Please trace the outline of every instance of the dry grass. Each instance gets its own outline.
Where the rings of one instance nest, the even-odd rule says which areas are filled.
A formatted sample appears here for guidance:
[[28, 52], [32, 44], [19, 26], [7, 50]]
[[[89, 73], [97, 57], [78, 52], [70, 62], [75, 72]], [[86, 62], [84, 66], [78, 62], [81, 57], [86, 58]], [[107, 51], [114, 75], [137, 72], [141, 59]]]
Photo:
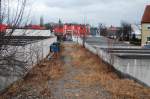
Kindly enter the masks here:
[[63, 77], [63, 69], [62, 67], [63, 63], [58, 59], [52, 61], [48, 61], [34, 67], [23, 79], [18, 81], [15, 83], [10, 87], [9, 88], [4, 94], [0, 96], [0, 99], [2, 98], [3, 99], [7, 99], [7, 97], [15, 96], [21, 94], [29, 96], [31, 94], [32, 96], [33, 91], [36, 90], [36, 92], [40, 97], [40, 95], [43, 96], [50, 96], [51, 93], [49, 89], [48, 88], [48, 81], [50, 80], [54, 80], [59, 79], [62, 75]]
[[[69, 53], [61, 53], [62, 55], [69, 54], [72, 56], [72, 63], [75, 68], [80, 69], [83, 71], [74, 77], [73, 79], [80, 81], [81, 85], [75, 85], [65, 84], [65, 87], [70, 87], [70, 86], [74, 88], [79, 87], [83, 85], [90, 86], [97, 84], [99, 84], [105, 88], [108, 92], [112, 94], [114, 99], [150, 99], [150, 88], [143, 87], [143, 86], [138, 84], [132, 80], [126, 79], [120, 79], [119, 77], [114, 71], [111, 67], [105, 64], [95, 55], [91, 53], [82, 47], [78, 45], [66, 45], [74, 50]], [[62, 77], [64, 73], [64, 71], [62, 67], [63, 63], [58, 59], [54, 61], [48, 61], [38, 66], [35, 66], [28, 74], [25, 78], [19, 81], [18, 81], [9, 88], [7, 92], [0, 96], [0, 98], [6, 97], [9, 96], [14, 96], [21, 93], [29, 94], [30, 95], [34, 89], [41, 95], [48, 96], [50, 96], [51, 92], [48, 88], [48, 80], [56, 80]], [[63, 52], [64, 48], [62, 45], [62, 52]]]
[[99, 73], [84, 73], [80, 74], [74, 77], [76, 78], [73, 79], [78, 80], [79, 80], [81, 84], [81, 85], [85, 85], [89, 87], [90, 86], [97, 84], [97, 83], [99, 80], [99, 75], [100, 77]]
[[115, 73], [114, 72], [111, 67], [105, 64], [95, 55], [94, 55], [82, 47], [80, 46], [76, 46], [76, 50], [77, 49], [75, 53], [74, 52], [70, 53], [72, 55], [73, 59], [73, 65], [77, 68], [83, 69], [87, 71], [77, 75], [75, 78], [75, 79], [80, 81], [81, 83], [90, 85], [94, 84], [98, 82], [109, 92], [113, 95], [115, 99], [125, 98], [130, 99], [139, 99], [143, 98], [146, 99], [150, 99], [150, 88], [147, 88], [143, 86], [138, 84], [132, 80], [126, 79], [120, 79], [118, 75]]

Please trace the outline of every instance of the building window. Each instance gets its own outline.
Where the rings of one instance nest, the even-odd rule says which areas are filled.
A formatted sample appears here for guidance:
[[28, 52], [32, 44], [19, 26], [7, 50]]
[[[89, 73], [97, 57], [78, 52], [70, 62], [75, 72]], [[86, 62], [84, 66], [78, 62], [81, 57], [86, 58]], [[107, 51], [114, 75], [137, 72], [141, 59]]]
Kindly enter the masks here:
[[150, 41], [150, 37], [147, 37], [147, 41]]

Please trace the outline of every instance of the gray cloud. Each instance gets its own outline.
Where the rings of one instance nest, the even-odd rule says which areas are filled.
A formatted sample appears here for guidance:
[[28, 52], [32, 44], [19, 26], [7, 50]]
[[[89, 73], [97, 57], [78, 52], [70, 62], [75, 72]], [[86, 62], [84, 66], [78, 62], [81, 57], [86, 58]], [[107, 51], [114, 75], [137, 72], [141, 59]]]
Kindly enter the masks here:
[[54, 21], [57, 22], [60, 17], [64, 22], [70, 22], [89, 23], [95, 25], [99, 23], [100, 22], [110, 25], [113, 24], [118, 26], [121, 20], [125, 20], [131, 22], [140, 22], [141, 18], [142, 15], [146, 4], [148, 4], [150, 0], [36, 0], [35, 4], [36, 8], [34, 8], [35, 12], [34, 14], [37, 20], [42, 14], [44, 17], [46, 22], [50, 21]]

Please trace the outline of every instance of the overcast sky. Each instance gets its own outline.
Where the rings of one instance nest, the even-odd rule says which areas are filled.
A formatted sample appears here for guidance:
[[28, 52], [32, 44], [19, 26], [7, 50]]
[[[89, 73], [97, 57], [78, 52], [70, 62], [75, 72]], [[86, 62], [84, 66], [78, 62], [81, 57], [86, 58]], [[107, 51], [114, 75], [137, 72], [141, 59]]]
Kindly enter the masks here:
[[39, 21], [39, 17], [42, 16], [44, 17], [44, 21], [47, 22], [58, 22], [59, 18], [65, 23], [66, 22], [86, 23], [88, 23], [92, 25], [96, 25], [99, 23], [103, 23], [107, 25], [119, 25], [121, 20], [124, 20], [133, 23], [140, 23], [141, 18], [143, 14], [145, 6], [149, 4], [150, 4], [150, 0], [34, 0], [34, 3], [32, 3], [32, 12], [34, 16], [32, 16], [33, 21], [34, 23], [38, 23]]

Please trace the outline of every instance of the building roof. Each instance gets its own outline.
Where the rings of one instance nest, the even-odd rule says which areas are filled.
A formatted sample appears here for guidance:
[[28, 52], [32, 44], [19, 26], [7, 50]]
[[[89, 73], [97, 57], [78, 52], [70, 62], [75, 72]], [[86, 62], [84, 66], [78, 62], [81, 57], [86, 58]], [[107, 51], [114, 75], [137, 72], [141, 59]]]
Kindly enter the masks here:
[[[14, 29], [13, 36], [46, 36], [44, 37], [52, 36], [52, 32], [51, 34], [50, 30], [40, 30], [26, 29], [16, 29], [15, 31]], [[7, 29], [7, 33], [10, 33], [11, 29]]]
[[7, 25], [4, 24], [0, 24], [0, 32], [4, 32], [7, 28]]
[[147, 5], [143, 16], [142, 19], [142, 23], [150, 23], [150, 5]]

